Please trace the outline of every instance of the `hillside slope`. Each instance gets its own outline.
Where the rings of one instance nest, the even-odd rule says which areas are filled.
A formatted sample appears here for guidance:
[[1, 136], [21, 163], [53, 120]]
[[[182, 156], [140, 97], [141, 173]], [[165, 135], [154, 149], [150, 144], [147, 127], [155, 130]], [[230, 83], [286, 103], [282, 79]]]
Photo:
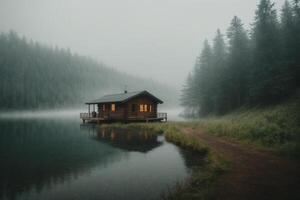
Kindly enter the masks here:
[[21, 109], [39, 109], [59, 107], [72, 107], [80, 105], [87, 100], [97, 98], [106, 93], [121, 92], [126, 85], [129, 90], [149, 90], [170, 104], [175, 103], [174, 98], [175, 90], [167, 86], [148, 80], [125, 74], [105, 66], [104, 64], [98, 63], [93, 59], [73, 54], [68, 50], [47, 47], [35, 42], [26, 40], [26, 38], [21, 38], [14, 32], [2, 33], [0, 36], [0, 110]]

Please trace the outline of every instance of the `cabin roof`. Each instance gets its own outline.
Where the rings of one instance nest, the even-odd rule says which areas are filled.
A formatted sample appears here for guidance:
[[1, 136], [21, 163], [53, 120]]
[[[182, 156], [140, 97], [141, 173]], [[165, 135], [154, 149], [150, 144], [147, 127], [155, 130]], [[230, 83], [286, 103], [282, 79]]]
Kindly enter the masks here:
[[147, 91], [143, 90], [145, 91], [139, 91], [123, 93], [116, 94], [106, 95], [98, 99], [86, 102], [86, 104], [90, 104], [107, 103], [122, 103], [126, 102], [131, 99], [141, 95], [146, 95], [153, 99], [155, 101], [159, 103], [163, 103], [164, 102]]

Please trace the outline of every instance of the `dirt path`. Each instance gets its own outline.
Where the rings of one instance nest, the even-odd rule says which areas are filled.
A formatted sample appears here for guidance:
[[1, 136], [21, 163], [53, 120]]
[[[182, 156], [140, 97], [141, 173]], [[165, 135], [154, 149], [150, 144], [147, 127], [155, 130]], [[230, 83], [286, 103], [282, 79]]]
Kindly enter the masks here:
[[231, 166], [228, 172], [221, 176], [217, 183], [216, 192], [216, 199], [221, 200], [248, 200], [268, 199], [272, 200], [277, 199], [283, 200], [300, 199], [300, 166], [298, 162], [284, 159], [284, 158], [274, 155], [270, 152], [259, 150], [242, 145], [240, 143], [227, 140], [214, 136], [203, 133], [201, 130], [194, 130], [190, 128], [187, 128], [183, 130], [186, 134], [191, 134], [200, 139], [205, 144], [209, 146], [211, 150], [223, 155], [231, 161]]

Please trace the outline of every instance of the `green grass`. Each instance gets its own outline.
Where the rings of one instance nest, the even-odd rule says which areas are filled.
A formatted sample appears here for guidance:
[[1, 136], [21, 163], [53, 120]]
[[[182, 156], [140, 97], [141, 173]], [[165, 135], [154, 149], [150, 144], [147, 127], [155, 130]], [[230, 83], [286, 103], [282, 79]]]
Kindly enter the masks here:
[[198, 128], [204, 130], [208, 133], [218, 136], [230, 138], [255, 145], [259, 147], [267, 148], [288, 156], [299, 159], [300, 157], [300, 100], [295, 101], [280, 105], [269, 107], [262, 109], [243, 109], [221, 117], [211, 117], [203, 119], [190, 123], [190, 126], [196, 129]]
[[180, 128], [180, 127], [185, 124], [181, 123], [133, 123], [129, 124], [114, 124], [102, 125], [102, 127], [119, 128], [126, 128], [128, 129], [133, 128], [153, 130], [156, 134], [164, 134], [166, 140], [169, 142], [173, 143], [182, 148], [188, 150], [198, 153], [205, 154], [208, 152], [208, 148], [198, 140], [188, 135], [181, 133]]
[[[165, 137], [167, 141], [171, 142], [182, 148], [187, 150], [192, 151], [195, 153], [203, 154], [203, 155], [208, 153], [208, 147], [202, 143], [201, 142], [201, 141], [191, 136], [185, 134], [180, 131], [180, 125], [178, 124], [173, 123], [169, 124], [166, 124], [158, 126], [161, 131], [163, 131]], [[156, 126], [157, 128], [157, 125], [153, 125]]]

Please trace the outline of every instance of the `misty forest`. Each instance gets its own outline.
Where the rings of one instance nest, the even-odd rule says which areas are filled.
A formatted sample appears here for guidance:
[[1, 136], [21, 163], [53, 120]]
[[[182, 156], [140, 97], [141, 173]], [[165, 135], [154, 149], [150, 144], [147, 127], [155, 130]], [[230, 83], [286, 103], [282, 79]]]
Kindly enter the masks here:
[[186, 81], [181, 100], [182, 104], [186, 109], [184, 114], [188, 116], [201, 117], [211, 114], [223, 114], [244, 106], [264, 106], [281, 102], [297, 92], [300, 86], [300, 23], [300, 1], [286, 1], [281, 10], [279, 20], [273, 3], [268, 0], [262, 0], [255, 13], [255, 18], [250, 31], [244, 29], [243, 23], [237, 15], [231, 21], [230, 26], [224, 34], [218, 29], [212, 43], [206, 40], [203, 45], [202, 51], [196, 62], [194, 69], [189, 75]]
[[175, 90], [170, 87], [160, 84], [150, 79], [147, 80], [118, 71], [98, 62], [91, 58], [77, 55], [73, 53], [68, 49], [61, 49], [57, 47], [52, 48], [19, 36], [13, 30], [8, 33], [1, 33], [0, 38], [0, 110], [8, 110], [17, 109], [21, 110], [36, 109], [63, 108], [68, 108], [81, 105], [85, 101], [98, 98], [103, 94], [114, 91], [121, 92], [128, 87], [131, 90], [142, 90], [147, 89], [154, 92], [160, 92], [163, 96], [171, 105], [177, 102], [171, 98], [175, 94]]

